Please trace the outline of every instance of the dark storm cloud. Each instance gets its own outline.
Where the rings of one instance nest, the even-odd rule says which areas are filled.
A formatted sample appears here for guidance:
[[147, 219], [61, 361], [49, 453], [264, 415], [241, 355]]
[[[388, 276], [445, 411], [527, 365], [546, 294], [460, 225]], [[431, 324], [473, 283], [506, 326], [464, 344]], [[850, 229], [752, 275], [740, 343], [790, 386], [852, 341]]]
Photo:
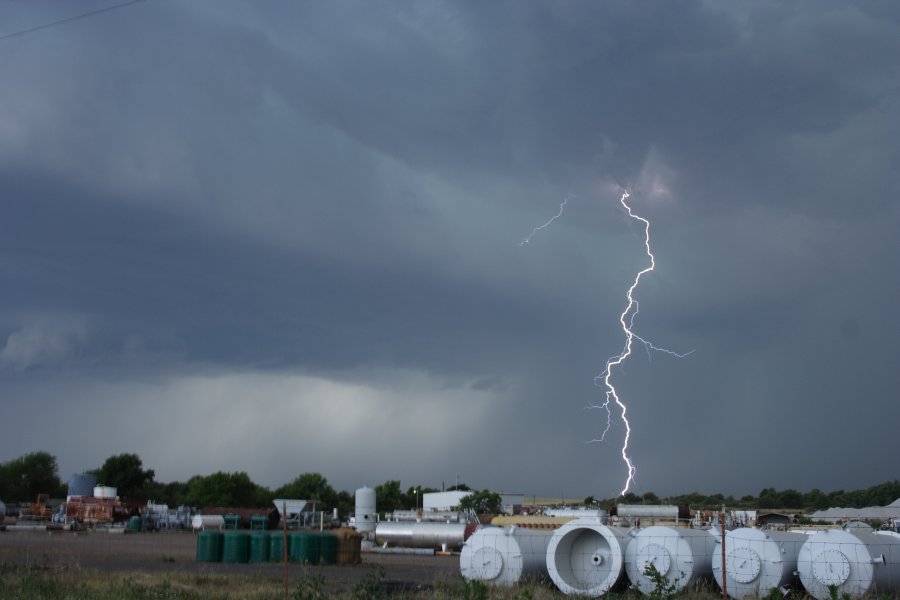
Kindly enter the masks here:
[[[396, 477], [432, 484], [459, 474], [471, 484], [531, 492], [609, 495], [620, 489], [622, 425], [614, 423], [608, 443], [584, 444], [602, 431], [606, 413], [584, 408], [603, 399], [592, 379], [624, 342], [616, 321], [635, 270], [645, 266], [640, 228], [618, 208], [619, 185], [628, 185], [637, 211], [652, 220], [658, 269], [642, 281], [637, 331], [659, 345], [696, 353], [680, 361], [638, 348], [620, 378], [634, 428], [632, 446], [643, 490], [754, 493], [763, 486], [854, 487], [895, 477], [876, 451], [899, 414], [890, 400], [898, 382], [890, 361], [896, 329], [898, 192], [897, 77], [900, 13], [892, 3], [710, 3], [682, 0], [653, 3], [466, 2], [266, 4], [148, 2], [0, 42], [5, 86], [0, 98], [0, 285], [0, 393], [22, 414], [66, 405], [66, 423], [96, 414], [98, 430], [116, 419], [109, 407], [154, 404], [200, 421], [225, 407], [251, 420], [254, 406], [279, 414], [312, 437], [330, 428], [373, 449], [371, 465], [349, 464], [340, 457], [312, 457], [313, 439], [294, 440], [287, 425], [278, 453], [308, 456], [300, 466], [255, 447], [218, 459], [177, 427], [167, 450], [156, 447], [156, 434], [131, 430], [102, 447], [47, 421], [30, 439], [4, 429], [3, 456], [13, 457], [37, 444], [60, 454], [63, 469], [92, 468], [115, 451], [138, 451], [158, 473], [178, 477], [242, 467], [271, 485], [293, 478], [297, 470], [319, 470], [347, 489]], [[70, 15], [63, 3], [17, 12], [10, 28], [22, 29]], [[524, 247], [521, 238], [553, 215], [570, 194], [564, 215]], [[247, 436], [240, 419], [214, 420], [234, 436]], [[847, 414], [868, 424], [847, 432]]]

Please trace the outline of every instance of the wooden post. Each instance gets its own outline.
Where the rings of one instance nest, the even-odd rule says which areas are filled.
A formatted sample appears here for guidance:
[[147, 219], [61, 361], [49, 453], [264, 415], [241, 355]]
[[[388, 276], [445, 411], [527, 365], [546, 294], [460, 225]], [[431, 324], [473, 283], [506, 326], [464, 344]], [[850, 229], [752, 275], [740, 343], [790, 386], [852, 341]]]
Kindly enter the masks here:
[[283, 551], [284, 573], [284, 578], [285, 600], [289, 600], [289, 584], [288, 561], [287, 523], [287, 516], [286, 501], [283, 504], [282, 518], [283, 530]]
[[726, 534], [726, 517], [724, 505], [720, 514], [721, 534], [721, 552], [722, 556], [721, 560], [722, 564], [722, 582], [723, 600], [728, 600], [726, 568], [726, 552], [725, 548]]

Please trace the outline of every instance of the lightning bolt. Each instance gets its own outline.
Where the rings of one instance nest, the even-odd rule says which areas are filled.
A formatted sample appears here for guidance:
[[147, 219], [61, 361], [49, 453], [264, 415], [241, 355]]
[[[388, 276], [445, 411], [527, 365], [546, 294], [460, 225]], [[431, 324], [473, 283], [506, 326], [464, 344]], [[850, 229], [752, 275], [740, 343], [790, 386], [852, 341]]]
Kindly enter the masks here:
[[623, 351], [607, 360], [604, 371], [595, 377], [594, 383], [606, 387], [606, 401], [599, 405], [589, 405], [589, 408], [607, 410], [607, 422], [605, 430], [599, 439], [590, 440], [586, 443], [602, 442], [610, 428], [612, 416], [609, 402], [614, 402], [620, 412], [626, 431], [621, 453], [622, 458], [627, 467], [628, 476], [621, 494], [625, 496], [635, 479], [636, 468], [628, 453], [628, 448], [632, 430], [627, 415], [627, 406], [620, 398], [615, 387], [612, 383], [613, 370], [622, 365], [631, 354], [635, 341], [642, 343], [649, 357], [651, 351], [663, 352], [681, 359], [694, 351], [682, 354], [663, 348], [658, 347], [633, 332], [634, 321], [639, 311], [639, 303], [634, 298], [634, 293], [640, 283], [642, 276], [655, 269], [655, 258], [652, 252], [650, 242], [650, 224], [648, 220], [634, 213], [626, 200], [630, 194], [624, 190], [620, 200], [629, 217], [642, 223], [644, 230], [644, 245], [651, 264], [638, 272], [626, 294], [626, 306], [619, 318], [619, 322], [625, 335], [625, 343]]
[[[634, 213], [626, 200], [631, 195], [624, 189], [620, 201], [629, 217], [643, 224], [644, 232], [644, 244], [650, 264], [636, 274], [633, 282], [626, 292], [626, 306], [619, 318], [619, 322], [625, 335], [625, 345], [621, 352], [607, 360], [604, 371], [594, 378], [595, 385], [606, 387], [606, 401], [599, 405], [589, 404], [587, 409], [604, 409], [607, 414], [606, 426], [600, 438], [589, 440], [585, 443], [594, 443], [603, 442], [611, 426], [612, 420], [611, 402], [617, 406], [626, 430], [621, 455], [627, 467], [628, 476], [620, 495], [625, 495], [635, 480], [636, 468], [628, 453], [628, 449], [632, 430], [627, 415], [627, 406], [620, 398], [612, 382], [613, 370], [625, 362], [632, 353], [635, 342], [642, 344], [649, 358], [652, 352], [660, 352], [679, 358], [683, 358], [695, 352], [680, 353], [664, 348], [656, 346], [634, 332], [634, 321], [639, 312], [639, 303], [634, 298], [634, 292], [638, 287], [643, 276], [655, 269], [655, 258], [650, 246], [650, 221]], [[522, 246], [527, 245], [537, 232], [548, 227], [561, 216], [570, 197], [566, 197], [560, 205], [560, 211], [545, 223], [534, 228], [518, 245]]]
[[571, 196], [567, 196], [560, 205], [559, 212], [544, 224], [533, 228], [530, 234], [518, 243], [521, 247], [529, 243], [533, 236], [539, 231], [548, 227], [556, 220], [561, 217], [564, 211], [565, 207]]

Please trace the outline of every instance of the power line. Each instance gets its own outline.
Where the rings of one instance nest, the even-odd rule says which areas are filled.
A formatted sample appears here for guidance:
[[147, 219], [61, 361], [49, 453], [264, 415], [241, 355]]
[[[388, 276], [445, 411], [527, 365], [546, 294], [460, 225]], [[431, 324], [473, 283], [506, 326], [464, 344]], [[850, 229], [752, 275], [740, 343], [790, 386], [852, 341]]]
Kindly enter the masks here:
[[0, 40], [4, 40], [10, 38], [24, 35], [59, 25], [86, 18], [145, 1], [146, 0], [128, 0], [128, 1], [70, 17], [22, 30], [0, 36]]

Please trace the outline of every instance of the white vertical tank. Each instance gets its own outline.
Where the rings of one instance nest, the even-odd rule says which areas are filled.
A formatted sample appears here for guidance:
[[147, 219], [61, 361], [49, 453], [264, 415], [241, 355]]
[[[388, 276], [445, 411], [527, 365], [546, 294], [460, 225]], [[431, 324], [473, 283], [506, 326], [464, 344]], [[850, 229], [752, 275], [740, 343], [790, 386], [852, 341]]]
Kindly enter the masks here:
[[[774, 588], [796, 585], [800, 582], [796, 576], [797, 558], [801, 547], [808, 536], [802, 533], [762, 530], [751, 528], [740, 528], [726, 532], [725, 546], [725, 563], [728, 595], [736, 598], [757, 597], [764, 597]], [[723, 587], [721, 546], [717, 546], [712, 558], [712, 571], [718, 585]]]
[[674, 585], [673, 592], [679, 592], [687, 586], [703, 578], [712, 578], [712, 556], [718, 548], [715, 537], [705, 530], [677, 528], [662, 526], [654, 526], [633, 531], [625, 553], [625, 569], [632, 584], [644, 595], [648, 595], [656, 589], [656, 584], [644, 572], [651, 564], [667, 581], [669, 585]]
[[900, 590], [900, 534], [889, 532], [878, 532], [856, 529], [852, 530], [825, 530], [811, 535], [803, 545], [798, 556], [798, 567], [801, 580], [808, 593], [817, 599], [824, 600], [832, 597], [829, 586], [835, 586], [838, 596], [848, 595], [853, 598], [858, 598], [871, 591], [881, 594], [893, 594]]
[[376, 495], [374, 489], [364, 486], [356, 490], [355, 495], [355, 521], [357, 531], [364, 534], [375, 531], [377, 522], [376, 501]]
[[506, 528], [489, 526], [481, 528], [474, 532], [464, 544], [460, 556], [461, 575], [468, 580], [478, 580], [488, 584], [500, 587], [512, 586], [520, 582], [524, 577], [547, 575], [547, 547], [553, 534], [553, 530], [530, 529], [513, 526]]
[[625, 580], [624, 554], [629, 538], [630, 528], [606, 527], [596, 518], [583, 518], [568, 522], [554, 532], [548, 545], [546, 557], [548, 573], [555, 584], [564, 594], [597, 597], [601, 596]]

